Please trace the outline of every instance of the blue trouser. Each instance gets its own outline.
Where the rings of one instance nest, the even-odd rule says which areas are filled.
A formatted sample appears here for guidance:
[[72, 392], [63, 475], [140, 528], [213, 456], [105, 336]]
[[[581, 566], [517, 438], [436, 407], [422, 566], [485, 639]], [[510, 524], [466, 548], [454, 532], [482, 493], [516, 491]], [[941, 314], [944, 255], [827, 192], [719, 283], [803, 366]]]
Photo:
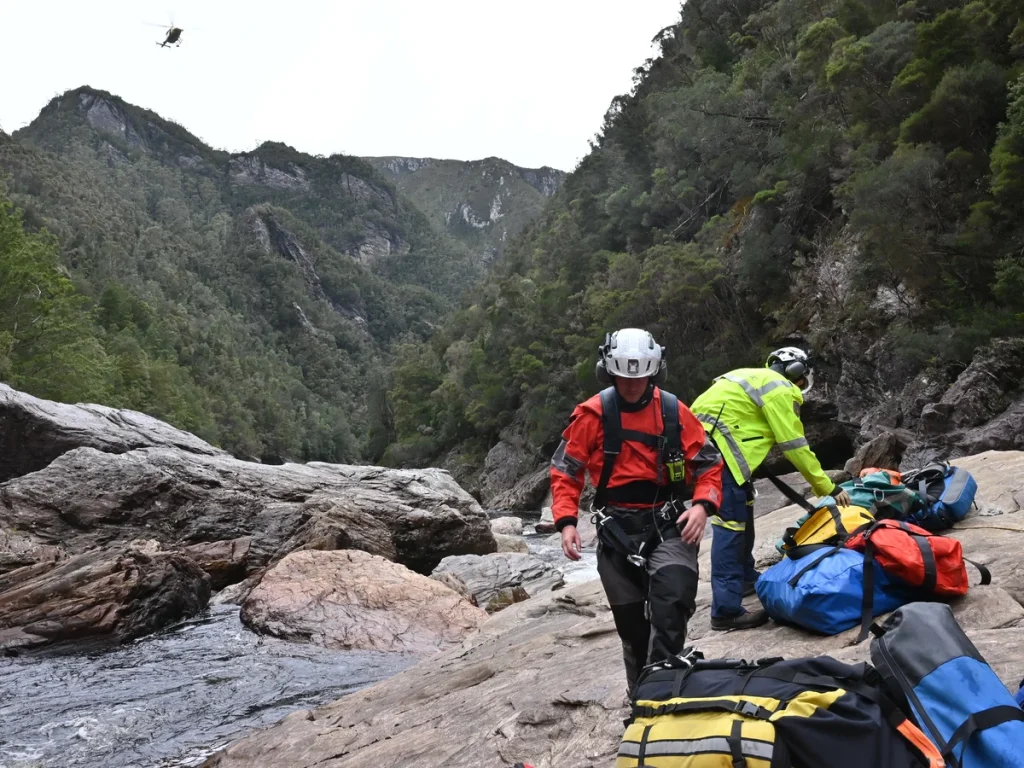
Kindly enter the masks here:
[[712, 517], [713, 533], [711, 555], [712, 617], [736, 616], [743, 613], [742, 600], [745, 582], [755, 582], [759, 575], [754, 566], [753, 550], [754, 540], [753, 491], [737, 484], [727, 467], [722, 478], [722, 502], [717, 516]]

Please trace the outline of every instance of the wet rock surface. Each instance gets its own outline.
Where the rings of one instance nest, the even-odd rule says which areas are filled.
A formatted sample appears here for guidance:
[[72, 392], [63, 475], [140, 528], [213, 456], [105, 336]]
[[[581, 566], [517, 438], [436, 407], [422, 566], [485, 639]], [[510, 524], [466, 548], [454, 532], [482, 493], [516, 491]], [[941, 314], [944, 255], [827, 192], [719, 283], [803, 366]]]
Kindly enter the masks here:
[[318, 463], [269, 466], [224, 457], [194, 454], [167, 448], [146, 448], [115, 454], [80, 447], [61, 456], [42, 470], [0, 484], [0, 529], [18, 531], [25, 541], [38, 545], [58, 545], [73, 554], [136, 538], [153, 538], [167, 545], [192, 544], [250, 537], [249, 570], [266, 565], [292, 539], [295, 546], [306, 546], [317, 537], [334, 536], [337, 546], [365, 547], [427, 574], [446, 554], [491, 553], [497, 548], [485, 514], [475, 500], [441, 470], [398, 470]]
[[148, 553], [131, 545], [115, 551], [93, 551], [53, 563], [40, 563], [15, 570], [0, 576], [0, 649], [21, 649], [68, 641], [122, 642], [151, 632], [174, 621], [193, 615], [207, 605], [210, 594], [210, 577], [192, 560], [177, 552]]
[[[206, 762], [207, 767], [331, 766], [430, 767], [441, 765], [504, 768], [521, 759], [540, 767], [612, 764], [622, 733], [624, 679], [619, 641], [599, 581], [589, 580], [515, 604], [491, 616], [462, 646], [420, 663], [398, 675], [340, 701], [291, 717], [275, 727], [240, 740]], [[979, 508], [952, 533], [964, 542], [966, 554], [989, 564], [995, 581], [988, 587], [973, 586], [966, 597], [951, 601], [959, 621], [1004, 683], [1015, 688], [1024, 673], [1024, 573], [1019, 560], [1024, 547], [1024, 454], [993, 452], [961, 461], [980, 481]], [[756, 630], [720, 633], [710, 631], [709, 543], [705, 540], [699, 560], [701, 576], [696, 613], [689, 626], [689, 640], [709, 657], [736, 656], [754, 658], [775, 655], [791, 657], [828, 654], [846, 662], [868, 660], [870, 643], [853, 644], [857, 629], [827, 638], [771, 623]], [[764, 513], [756, 508], [759, 568], [777, 559], [773, 540], [803, 512], [791, 506]]]

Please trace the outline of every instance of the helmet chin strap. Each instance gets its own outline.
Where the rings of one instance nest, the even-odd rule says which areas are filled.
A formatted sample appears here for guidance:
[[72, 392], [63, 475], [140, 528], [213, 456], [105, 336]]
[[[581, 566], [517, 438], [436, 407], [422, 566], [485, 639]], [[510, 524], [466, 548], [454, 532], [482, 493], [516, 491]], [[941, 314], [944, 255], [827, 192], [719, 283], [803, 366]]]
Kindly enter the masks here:
[[630, 403], [626, 401], [616, 387], [616, 395], [618, 399], [620, 410], [624, 412], [634, 412], [639, 411], [649, 405], [653, 398], [654, 382], [648, 377], [648, 383], [644, 393], [638, 401], [634, 403]]
[[801, 393], [806, 394], [813, 386], [813, 373], [809, 370], [805, 375], [805, 385], [801, 389]]

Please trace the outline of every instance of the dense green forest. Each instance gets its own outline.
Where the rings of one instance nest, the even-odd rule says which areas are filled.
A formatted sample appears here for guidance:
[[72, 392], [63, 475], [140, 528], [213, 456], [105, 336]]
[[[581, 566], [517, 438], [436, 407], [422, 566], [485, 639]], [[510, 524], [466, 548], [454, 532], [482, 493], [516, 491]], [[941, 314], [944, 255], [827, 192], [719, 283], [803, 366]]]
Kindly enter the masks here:
[[39, 396], [65, 401], [90, 401], [142, 410], [191, 431], [239, 455], [270, 461], [311, 459], [349, 461], [378, 457], [391, 437], [383, 391], [389, 346], [396, 341], [427, 338], [463, 289], [484, 273], [471, 251], [438, 231], [366, 163], [348, 156], [312, 157], [272, 142], [239, 156], [213, 150], [176, 125], [103, 92], [82, 88], [54, 99], [31, 125], [0, 142], [0, 380]]
[[478, 464], [501, 430], [513, 425], [543, 454], [550, 449], [574, 403], [597, 390], [592, 365], [604, 331], [627, 325], [646, 326], [670, 349], [669, 388], [690, 399], [729, 366], [761, 364], [770, 346], [794, 337], [812, 345], [826, 369], [838, 367], [853, 335], [863, 343], [894, 338], [880, 364], [898, 366], [910, 376], [929, 365], [964, 366], [978, 344], [996, 335], [1020, 333], [1024, 299], [1024, 26], [1020, 0], [686, 0], [679, 23], [659, 33], [660, 54], [635, 72], [634, 89], [613, 102], [591, 152], [566, 181], [545, 214], [511, 245], [485, 286], [431, 338], [402, 344], [388, 394], [398, 441], [388, 448], [387, 461], [430, 463], [454, 447]]

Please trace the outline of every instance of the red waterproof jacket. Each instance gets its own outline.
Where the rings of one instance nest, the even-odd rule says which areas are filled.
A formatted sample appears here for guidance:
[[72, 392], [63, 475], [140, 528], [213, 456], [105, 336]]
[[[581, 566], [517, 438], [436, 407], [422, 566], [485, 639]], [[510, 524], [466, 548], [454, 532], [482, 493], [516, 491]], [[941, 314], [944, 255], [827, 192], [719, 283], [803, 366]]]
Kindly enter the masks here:
[[[600, 477], [604, 461], [601, 394], [597, 394], [575, 408], [551, 462], [552, 511], [555, 524], [559, 532], [565, 525], [577, 525], [579, 503], [587, 471], [594, 485]], [[655, 448], [626, 439], [616, 460], [608, 485], [608, 505], [625, 508], [642, 508], [657, 500], [667, 499], [668, 481], [665, 472], [658, 473], [662, 459]], [[712, 441], [707, 440], [704, 428], [685, 404], [680, 400], [678, 410], [683, 454], [686, 461], [686, 484], [694, 488], [693, 502], [706, 504], [709, 515], [714, 514], [720, 505], [723, 462], [720, 452]], [[655, 387], [651, 401], [639, 411], [621, 410], [621, 428], [651, 434], [661, 434], [663, 427], [660, 389]], [[659, 474], [663, 476], [659, 486]]]

